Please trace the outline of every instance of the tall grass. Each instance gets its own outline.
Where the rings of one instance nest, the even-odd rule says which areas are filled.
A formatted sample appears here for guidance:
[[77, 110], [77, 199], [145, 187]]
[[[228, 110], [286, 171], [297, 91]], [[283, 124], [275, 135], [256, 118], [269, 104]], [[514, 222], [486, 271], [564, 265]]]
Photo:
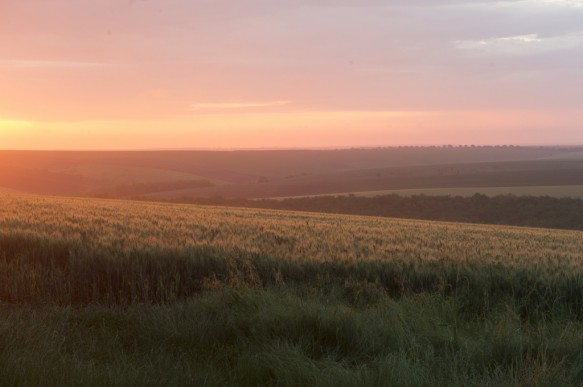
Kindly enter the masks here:
[[442, 296], [422, 295], [402, 298], [398, 301], [384, 296], [368, 308], [354, 308], [347, 306], [342, 296], [326, 295], [300, 296], [289, 289], [253, 290], [234, 287], [205, 292], [187, 301], [157, 306], [133, 305], [126, 308], [93, 306], [85, 308], [21, 308], [4, 310], [0, 317], [0, 372], [4, 385], [147, 386], [169, 385], [224, 386], [432, 386], [577, 385], [583, 382], [583, 325], [551, 319], [534, 325], [524, 324], [512, 306], [497, 309], [477, 320], [460, 319], [456, 303]]

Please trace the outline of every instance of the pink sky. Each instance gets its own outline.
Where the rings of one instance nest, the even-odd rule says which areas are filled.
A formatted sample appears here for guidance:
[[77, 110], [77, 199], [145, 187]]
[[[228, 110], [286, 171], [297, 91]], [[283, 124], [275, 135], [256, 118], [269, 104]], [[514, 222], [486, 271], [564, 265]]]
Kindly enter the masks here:
[[456, 1], [452, 0], [343, 0], [339, 1], [267, 0], [228, 1], [224, 0], [1, 0], [0, 11], [0, 149], [106, 149], [378, 146], [412, 144], [583, 144], [583, 0]]

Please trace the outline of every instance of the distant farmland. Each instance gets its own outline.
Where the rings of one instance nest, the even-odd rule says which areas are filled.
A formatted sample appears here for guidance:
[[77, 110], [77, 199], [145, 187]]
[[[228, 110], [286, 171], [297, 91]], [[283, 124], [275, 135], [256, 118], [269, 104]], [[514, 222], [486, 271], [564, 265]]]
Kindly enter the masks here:
[[[547, 196], [559, 198], [579, 198], [583, 199], [583, 185], [570, 185], [566, 186], [532, 186], [510, 187], [469, 187], [447, 188], [406, 189], [375, 191], [349, 192], [321, 195], [315, 195], [318, 196], [343, 195], [353, 195], [361, 197], [373, 197], [383, 195], [393, 194], [407, 196], [419, 195], [438, 196], [458, 196], [467, 197], [475, 195], [476, 193], [488, 196], [506, 195], [527, 196]], [[272, 198], [275, 199], [287, 199], [285, 198]]]
[[557, 147], [535, 147], [486, 146], [482, 147], [403, 147], [368, 149], [248, 151], [147, 151], [125, 152], [66, 152], [0, 151], [0, 187], [14, 191], [33, 194], [71, 196], [125, 198], [175, 199], [185, 197], [198, 198], [221, 196], [229, 198], [258, 198], [409, 189], [484, 187], [583, 185], [583, 162], [581, 148]]

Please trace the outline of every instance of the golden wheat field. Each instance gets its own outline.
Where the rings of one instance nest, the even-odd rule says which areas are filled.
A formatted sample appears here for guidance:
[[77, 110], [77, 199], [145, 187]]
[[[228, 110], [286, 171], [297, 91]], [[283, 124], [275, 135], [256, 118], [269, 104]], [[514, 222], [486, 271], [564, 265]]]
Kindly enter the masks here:
[[171, 250], [206, 247], [263, 254], [275, 259], [323, 262], [380, 262], [395, 261], [408, 262], [413, 265], [427, 262], [488, 263], [535, 268], [550, 274], [570, 273], [583, 269], [583, 232], [422, 221], [247, 209], [68, 198], [53, 198], [29, 196], [0, 195], [0, 232], [4, 235], [18, 235], [62, 241], [104, 251], [129, 251], [133, 249], [146, 249]]

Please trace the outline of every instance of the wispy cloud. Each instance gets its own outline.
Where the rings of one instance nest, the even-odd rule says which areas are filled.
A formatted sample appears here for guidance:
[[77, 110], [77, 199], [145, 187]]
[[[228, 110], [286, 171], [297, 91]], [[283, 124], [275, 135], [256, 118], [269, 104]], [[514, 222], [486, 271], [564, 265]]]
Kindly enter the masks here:
[[0, 67], [20, 68], [29, 69], [56, 68], [83, 68], [96, 67], [111, 66], [111, 64], [92, 62], [70, 61], [61, 60], [57, 61], [47, 60], [0, 60]]
[[583, 8], [583, 0], [522, 0], [522, 2], [535, 4], [538, 5], [553, 6], [570, 7], [579, 8]]
[[198, 103], [191, 105], [191, 109], [196, 111], [207, 110], [241, 110], [246, 109], [265, 108], [281, 106], [290, 104], [292, 101], [277, 101], [255, 102], [242, 102], [235, 101], [231, 102], [214, 102]]
[[478, 40], [460, 40], [455, 42], [455, 47], [460, 50], [483, 54], [527, 55], [532, 54], [537, 54], [552, 51], [571, 49], [579, 46], [583, 44], [583, 33], [577, 33], [551, 37], [541, 37], [537, 34], [530, 34]]
[[539, 7], [560, 9], [561, 8], [565, 9], [572, 8], [583, 8], [583, 0], [501, 0], [497, 1], [475, 1], [467, 3], [459, 2], [457, 3], [464, 3], [460, 6], [467, 7], [492, 8], [499, 8], [518, 7], [523, 8], [527, 7], [532, 9], [532, 7]]

